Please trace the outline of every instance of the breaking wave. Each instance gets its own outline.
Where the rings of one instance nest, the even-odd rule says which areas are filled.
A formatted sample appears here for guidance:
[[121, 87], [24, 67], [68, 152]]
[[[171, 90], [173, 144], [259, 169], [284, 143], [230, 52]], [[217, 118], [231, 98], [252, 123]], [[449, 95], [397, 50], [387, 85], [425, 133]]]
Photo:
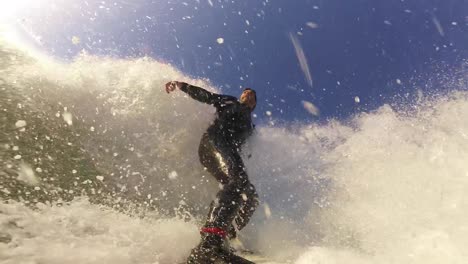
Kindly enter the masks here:
[[[149, 58], [121, 59], [82, 54], [69, 63], [58, 62], [46, 57], [35, 57], [1, 39], [0, 46], [0, 162], [0, 261], [6, 263], [176, 263], [184, 260], [198, 240], [197, 229], [218, 186], [199, 164], [197, 153], [198, 142], [215, 112], [210, 107], [193, 101], [181, 93], [165, 94], [163, 84], [170, 80], [182, 80], [216, 91], [209, 81], [187, 76], [170, 65]], [[421, 94], [418, 102], [400, 107], [385, 105], [371, 113], [362, 113], [347, 121], [332, 120], [325, 124], [295, 124], [288, 127], [262, 125], [248, 144], [252, 158], [245, 158], [249, 176], [257, 188], [262, 202], [250, 224], [240, 235], [245, 245], [281, 263], [463, 263], [468, 260], [468, 162], [468, 93], [453, 90], [448, 95], [427, 98]]]

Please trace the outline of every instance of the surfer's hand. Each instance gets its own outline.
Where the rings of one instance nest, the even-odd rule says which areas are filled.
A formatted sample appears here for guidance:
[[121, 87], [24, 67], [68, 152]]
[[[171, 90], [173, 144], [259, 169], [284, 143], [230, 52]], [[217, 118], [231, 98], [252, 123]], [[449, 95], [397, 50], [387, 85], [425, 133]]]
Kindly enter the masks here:
[[176, 81], [172, 81], [165, 84], [165, 86], [166, 92], [169, 93], [175, 90], [178, 86], [178, 82]]
[[173, 81], [171, 82], [166, 83], [166, 93], [169, 93], [173, 91], [177, 88], [181, 89], [179, 88], [184, 84], [183, 82]]

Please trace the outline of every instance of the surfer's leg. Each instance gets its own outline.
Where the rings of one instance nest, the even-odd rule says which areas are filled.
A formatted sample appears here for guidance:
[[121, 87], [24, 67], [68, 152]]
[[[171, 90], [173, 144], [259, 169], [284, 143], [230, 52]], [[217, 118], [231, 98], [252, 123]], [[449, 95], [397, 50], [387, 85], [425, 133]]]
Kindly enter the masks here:
[[[244, 183], [237, 187], [242, 198], [233, 223], [227, 226], [227, 235], [230, 240], [237, 236], [237, 231], [242, 229], [246, 226], [258, 205], [258, 196], [254, 187], [249, 181], [245, 169], [244, 164], [236, 148], [226, 146], [217, 141], [215, 145], [208, 137], [204, 136], [200, 145], [199, 152], [201, 162], [207, 169], [220, 183], [227, 184], [230, 178], [242, 180]], [[213, 211], [216, 207], [215, 201], [211, 202], [209, 218]]]
[[244, 264], [252, 264], [254, 263], [236, 255], [223, 245], [227, 234], [226, 232], [227, 228], [233, 221], [237, 213], [242, 198], [238, 187], [239, 185], [233, 181], [228, 182], [230, 183], [225, 184], [223, 189], [218, 192], [216, 200], [212, 202], [212, 206], [205, 225], [201, 230], [202, 240], [198, 246], [192, 250], [187, 262], [189, 264], [229, 263]]
[[228, 176], [225, 171], [219, 159], [219, 153], [210, 139], [208, 134], [204, 134], [201, 140], [198, 151], [199, 157], [201, 163], [206, 169], [219, 183], [224, 184], [228, 182]]
[[228, 177], [227, 182], [223, 185], [221, 190], [217, 194], [216, 198], [210, 211], [205, 227], [216, 227], [227, 231], [227, 229], [232, 223], [238, 212], [240, 207], [245, 203], [244, 198], [248, 196], [245, 192], [250, 184], [245, 169], [244, 164], [239, 154], [236, 149], [228, 146], [224, 146], [220, 144], [217, 144], [216, 149], [218, 152], [217, 157], [226, 170]]
[[259, 203], [258, 196], [254, 186], [250, 183], [249, 184], [246, 189], [245, 187], [244, 193], [245, 191], [245, 196], [243, 196], [244, 201], [238, 212], [237, 216], [236, 216], [234, 221], [236, 225], [236, 230], [241, 230], [247, 225], [256, 209]]
[[220, 162], [227, 170], [229, 176], [227, 182], [223, 185], [221, 190], [217, 194], [216, 199], [212, 202], [210, 210], [205, 224], [201, 231], [202, 239], [201, 243], [193, 250], [188, 260], [188, 263], [212, 263], [216, 259], [220, 259], [230, 263], [252, 263], [236, 255], [223, 247], [228, 228], [232, 223], [238, 212], [240, 207], [243, 203], [244, 192], [250, 184], [247, 177], [242, 160], [236, 149], [217, 145], [216, 148], [218, 151], [217, 157]]

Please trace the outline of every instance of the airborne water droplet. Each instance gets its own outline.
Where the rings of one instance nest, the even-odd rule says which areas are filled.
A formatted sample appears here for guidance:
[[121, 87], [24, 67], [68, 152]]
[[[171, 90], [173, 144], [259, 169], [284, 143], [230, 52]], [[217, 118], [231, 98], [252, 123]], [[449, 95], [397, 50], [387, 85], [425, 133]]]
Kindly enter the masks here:
[[64, 112], [62, 115], [62, 116], [64, 120], [68, 125], [72, 125], [73, 122], [72, 121], [73, 118], [71, 113], [67, 112]]
[[264, 206], [264, 211], [266, 218], [271, 218], [271, 210], [268, 204], [265, 203]]
[[23, 163], [20, 164], [20, 169], [19, 167], [18, 175], [17, 179], [26, 183], [30, 185], [38, 185], [39, 183], [39, 179], [36, 177], [34, 172], [32, 168], [28, 164], [23, 162]]
[[15, 124], [16, 127], [19, 128], [25, 127], [27, 124], [25, 120], [18, 120]]
[[178, 177], [178, 173], [175, 171], [171, 171], [168, 176], [168, 177], [170, 180], [174, 180]]

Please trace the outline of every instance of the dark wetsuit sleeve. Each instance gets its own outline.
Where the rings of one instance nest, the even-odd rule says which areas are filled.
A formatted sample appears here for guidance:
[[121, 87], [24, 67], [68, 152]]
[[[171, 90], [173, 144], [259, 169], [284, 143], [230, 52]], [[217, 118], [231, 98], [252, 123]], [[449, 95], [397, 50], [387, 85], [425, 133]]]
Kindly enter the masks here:
[[218, 106], [227, 100], [236, 100], [238, 99], [232, 96], [224, 95], [223, 95], [210, 92], [202, 88], [188, 84], [186, 84], [179, 88], [181, 90], [186, 93], [192, 98], [200, 102], [213, 105]]

